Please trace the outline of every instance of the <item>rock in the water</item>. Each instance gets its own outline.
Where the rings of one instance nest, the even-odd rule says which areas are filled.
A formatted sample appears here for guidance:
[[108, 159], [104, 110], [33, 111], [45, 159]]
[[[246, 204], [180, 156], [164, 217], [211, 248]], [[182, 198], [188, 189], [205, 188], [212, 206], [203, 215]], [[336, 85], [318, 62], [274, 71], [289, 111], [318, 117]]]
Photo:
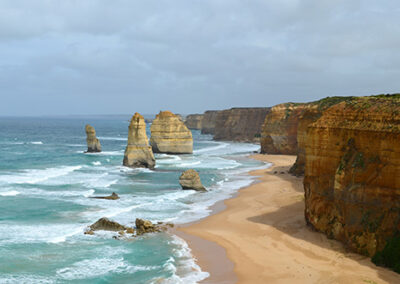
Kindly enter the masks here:
[[94, 127], [90, 126], [91, 125], [86, 125], [85, 129], [87, 136], [87, 148], [88, 146], [87, 152], [90, 153], [97, 152], [101, 152], [101, 145], [99, 141], [96, 137], [96, 133]]
[[110, 196], [99, 196], [91, 197], [89, 198], [100, 199], [115, 200], [119, 199], [118, 193], [117, 195], [114, 191]]
[[90, 226], [90, 230], [93, 231], [101, 230], [112, 231], [119, 231], [127, 229], [126, 227], [114, 221], [109, 220], [109, 219], [104, 217], [100, 219]]
[[131, 120], [129, 127], [128, 142], [125, 152], [124, 156], [123, 165], [129, 167], [143, 167], [153, 169], [155, 166], [155, 160], [152, 149], [149, 145], [148, 140], [146, 133], [146, 125], [143, 116], [138, 113], [135, 113]]
[[138, 218], [137, 218], [135, 222], [136, 228], [136, 234], [137, 236], [142, 235], [146, 233], [161, 232], [167, 230], [167, 227], [161, 224], [153, 224], [151, 221]]
[[178, 154], [193, 153], [193, 140], [191, 131], [190, 131], [178, 116], [169, 111], [161, 111], [156, 117], [153, 122], [151, 126], [151, 135], [150, 142], [152, 149], [154, 153], [163, 153]]
[[193, 189], [199, 191], [206, 191], [205, 187], [202, 185], [198, 172], [192, 169], [189, 169], [182, 173], [180, 177], [179, 182], [183, 189]]

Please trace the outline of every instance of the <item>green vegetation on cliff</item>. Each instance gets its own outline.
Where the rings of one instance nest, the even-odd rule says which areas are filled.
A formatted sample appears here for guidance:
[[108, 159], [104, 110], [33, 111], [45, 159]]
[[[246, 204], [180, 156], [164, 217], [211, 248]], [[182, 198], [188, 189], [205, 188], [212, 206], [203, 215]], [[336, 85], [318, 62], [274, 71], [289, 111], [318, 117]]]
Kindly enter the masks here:
[[372, 258], [372, 262], [379, 266], [384, 266], [393, 269], [395, 272], [400, 273], [400, 234], [398, 231], [386, 244], [386, 245], [383, 250], [376, 253]]

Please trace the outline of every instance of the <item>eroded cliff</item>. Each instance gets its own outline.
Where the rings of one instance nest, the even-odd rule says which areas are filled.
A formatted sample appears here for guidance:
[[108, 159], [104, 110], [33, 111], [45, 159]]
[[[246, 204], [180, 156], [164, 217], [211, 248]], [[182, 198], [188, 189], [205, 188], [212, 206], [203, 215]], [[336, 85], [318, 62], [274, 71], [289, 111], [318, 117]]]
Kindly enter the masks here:
[[214, 134], [214, 130], [215, 128], [218, 111], [210, 110], [208, 111], [206, 111], [203, 116], [201, 133], [204, 134]]
[[216, 119], [215, 127], [214, 132], [214, 140], [238, 141], [243, 142], [254, 142], [259, 141], [261, 135], [261, 129], [264, 122], [266, 116], [270, 108], [233, 108], [231, 109], [223, 110], [218, 112]]
[[302, 103], [286, 103], [277, 105], [271, 108], [265, 118], [261, 133], [261, 153], [274, 154], [283, 154], [292, 155], [297, 154], [297, 131], [300, 117], [303, 112], [309, 105]]
[[190, 129], [201, 130], [202, 128], [203, 114], [191, 114], [187, 116], [185, 120], [185, 125]]
[[325, 110], [320, 118], [315, 122], [308, 125], [308, 130], [303, 138], [305, 149], [305, 176], [304, 180], [305, 198], [305, 217], [308, 224], [327, 235], [344, 243], [355, 252], [371, 256], [383, 249], [388, 241], [400, 231], [400, 95], [355, 98], [336, 104]]

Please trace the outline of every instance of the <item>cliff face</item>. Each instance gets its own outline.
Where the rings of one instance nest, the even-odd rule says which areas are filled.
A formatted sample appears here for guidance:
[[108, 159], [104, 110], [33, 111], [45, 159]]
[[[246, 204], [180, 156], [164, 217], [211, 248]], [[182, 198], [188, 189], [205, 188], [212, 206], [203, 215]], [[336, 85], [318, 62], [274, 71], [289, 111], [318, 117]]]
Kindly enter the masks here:
[[146, 133], [146, 124], [142, 115], [136, 113], [132, 118], [129, 126], [128, 141], [124, 156], [123, 165], [129, 167], [144, 167], [152, 169], [155, 167], [155, 159], [151, 147], [149, 146], [148, 139]]
[[269, 110], [269, 108], [231, 108], [233, 109], [223, 110], [218, 112], [216, 119], [215, 127], [214, 132], [214, 140], [240, 141], [243, 142], [252, 142], [259, 141], [260, 137], [261, 129], [262, 125]]
[[201, 133], [204, 134], [214, 134], [214, 130], [215, 128], [218, 111], [206, 111], [203, 116]]
[[203, 115], [201, 114], [191, 114], [186, 117], [185, 124], [189, 129], [192, 129], [201, 130], [202, 128]]
[[273, 106], [265, 118], [261, 133], [261, 153], [276, 154], [282, 154], [293, 155], [297, 153], [297, 131], [300, 117], [303, 112], [308, 106], [307, 104], [291, 103], [286, 103]]
[[305, 160], [305, 148], [307, 141], [307, 136], [308, 126], [318, 120], [322, 115], [325, 110], [334, 105], [344, 101], [352, 101], [356, 97], [329, 97], [313, 102], [305, 104], [303, 110], [299, 114], [299, 119], [297, 127], [297, 158], [295, 163], [290, 170], [290, 173], [294, 174], [299, 176], [304, 174]]
[[326, 234], [330, 237], [341, 241], [353, 250], [359, 253], [371, 256], [383, 249], [388, 239], [392, 238], [400, 228], [400, 96], [384, 97], [377, 97], [359, 98], [337, 104], [327, 109], [317, 121], [309, 125], [306, 135], [302, 137], [305, 147], [305, 176], [304, 180], [305, 196], [305, 217], [307, 222], [317, 230]]
[[87, 152], [90, 153], [97, 152], [101, 152], [101, 145], [99, 141], [96, 136], [95, 128], [89, 125], [87, 125], [86, 124], [85, 129], [87, 136], [87, 148], [88, 146]]
[[169, 153], [176, 154], [193, 153], [193, 140], [191, 131], [187, 128], [180, 118], [171, 112], [167, 111], [161, 111], [156, 117], [153, 122], [151, 126], [151, 134], [150, 143], [154, 153]]

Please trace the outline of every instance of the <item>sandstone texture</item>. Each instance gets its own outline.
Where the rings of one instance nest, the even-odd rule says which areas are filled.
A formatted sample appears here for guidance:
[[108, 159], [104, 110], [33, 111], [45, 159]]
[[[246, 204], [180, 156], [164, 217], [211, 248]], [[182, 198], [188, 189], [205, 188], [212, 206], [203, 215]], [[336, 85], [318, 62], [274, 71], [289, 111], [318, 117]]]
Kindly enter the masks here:
[[214, 133], [214, 140], [236, 141], [241, 142], [258, 142], [260, 139], [262, 126], [269, 111], [269, 108], [234, 108], [230, 109], [219, 111], [216, 118]]
[[[102, 218], [97, 221], [89, 227], [91, 231], [101, 230], [112, 231], [118, 231], [125, 230], [126, 228], [126, 227], [116, 222], [104, 217], [105, 218]], [[92, 233], [87, 233], [90, 234]]]
[[261, 153], [274, 154], [281, 154], [292, 155], [297, 154], [297, 131], [300, 117], [302, 113], [307, 106], [307, 104], [299, 103], [286, 103], [277, 105], [271, 108], [268, 114], [266, 115], [264, 123], [262, 127], [261, 136]]
[[219, 111], [211, 110], [207, 111], [206, 111], [203, 116], [201, 133], [204, 134], [214, 134], [215, 127], [216, 125], [216, 121], [217, 115]]
[[290, 172], [295, 175], [299, 176], [304, 174], [305, 158], [305, 148], [307, 141], [307, 136], [308, 126], [319, 119], [322, 115], [325, 110], [334, 105], [344, 101], [352, 101], [356, 97], [329, 97], [313, 102], [305, 104], [303, 110], [299, 114], [299, 119], [297, 127], [297, 158], [295, 164], [291, 167]]
[[149, 145], [147, 136], [146, 131], [146, 125], [143, 116], [136, 112], [132, 118], [129, 126], [128, 141], [124, 156], [123, 165], [129, 167], [144, 167], [152, 169], [155, 167], [155, 160], [152, 149]]
[[185, 120], [185, 125], [190, 129], [201, 130], [202, 128], [203, 114], [191, 114], [187, 116]]
[[98, 139], [97, 140], [95, 129], [90, 125], [86, 125], [85, 128], [86, 133], [87, 137], [86, 139], [88, 148], [86, 152], [89, 153], [97, 152], [101, 152], [101, 145]]
[[183, 172], [180, 177], [179, 182], [183, 190], [184, 189], [193, 189], [199, 191], [206, 191], [205, 187], [202, 184], [198, 172], [192, 169], [190, 169]]
[[187, 128], [180, 118], [171, 112], [169, 111], [161, 111], [156, 117], [153, 122], [151, 126], [151, 135], [150, 142], [152, 149], [154, 153], [163, 153], [180, 154], [193, 153], [193, 140], [191, 131]]
[[305, 216], [307, 223], [317, 230], [324, 233], [329, 237], [341, 241], [354, 251], [366, 255], [371, 256], [383, 250], [388, 242], [400, 231], [400, 95], [379, 95], [381, 96], [355, 98], [335, 104], [324, 111], [319, 119], [309, 125], [306, 134], [302, 138], [305, 151], [305, 175], [304, 179], [305, 199]]

